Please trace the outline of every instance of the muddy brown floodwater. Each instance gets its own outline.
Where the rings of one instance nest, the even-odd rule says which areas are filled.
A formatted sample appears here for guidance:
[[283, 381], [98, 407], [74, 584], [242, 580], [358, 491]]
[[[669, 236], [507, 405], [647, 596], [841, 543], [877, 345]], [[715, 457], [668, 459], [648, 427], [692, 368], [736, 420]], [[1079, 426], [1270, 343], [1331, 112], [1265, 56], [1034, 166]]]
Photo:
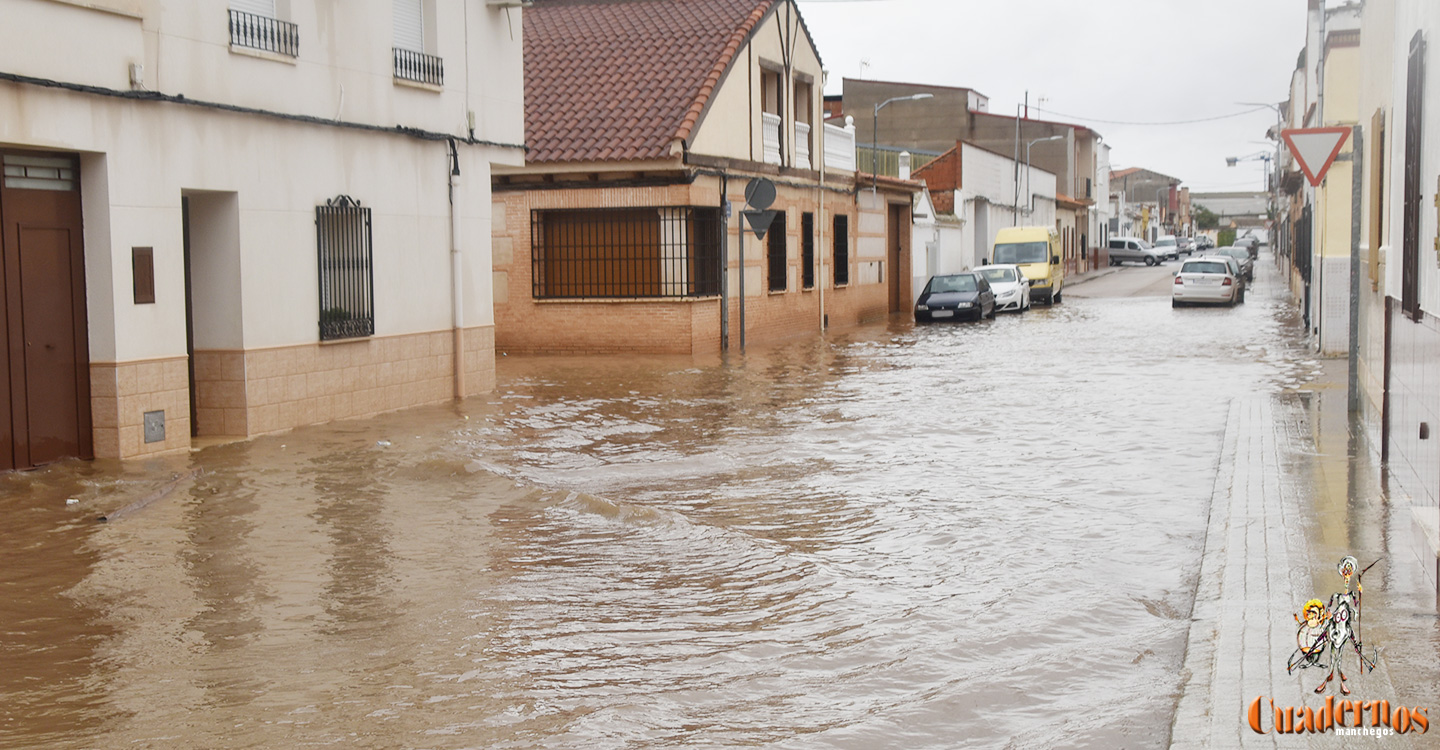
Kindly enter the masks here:
[[[1166, 742], [1229, 398], [1290, 388], [1312, 377], [1316, 365], [1298, 350], [1278, 299], [1255, 293], [1237, 310], [1171, 310], [1163, 297], [1080, 299], [983, 324], [916, 327], [902, 321], [716, 361], [658, 358], [500, 358], [497, 391], [466, 403], [321, 426], [144, 463], [76, 462], [0, 477], [0, 746], [53, 748], [144, 747], [589, 748], [764, 747], [792, 748], [1159, 747]], [[168, 496], [107, 525], [93, 520], [196, 468], [205, 472]]]

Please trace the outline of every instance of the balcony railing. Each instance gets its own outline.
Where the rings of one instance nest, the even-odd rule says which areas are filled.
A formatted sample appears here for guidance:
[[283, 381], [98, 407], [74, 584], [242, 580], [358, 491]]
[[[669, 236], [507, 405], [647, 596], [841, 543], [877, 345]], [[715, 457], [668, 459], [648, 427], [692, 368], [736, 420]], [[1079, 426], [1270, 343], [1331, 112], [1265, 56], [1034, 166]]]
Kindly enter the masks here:
[[230, 42], [232, 46], [258, 50], [294, 57], [298, 57], [298, 28], [296, 24], [266, 16], [230, 9], [229, 14]]
[[939, 153], [931, 151], [924, 151], [884, 146], [880, 146], [878, 151], [873, 151], [869, 143], [857, 147], [857, 171], [893, 177], [898, 177], [900, 173], [900, 154], [906, 151], [910, 152], [910, 166], [912, 171], [918, 169], [938, 157]]
[[443, 85], [443, 62], [440, 57], [397, 47], [393, 48], [394, 76], [397, 79], [439, 86]]
[[797, 122], [795, 126], [796, 150], [796, 167], [803, 169], [811, 169], [811, 128], [809, 124]]
[[762, 133], [763, 159], [764, 163], [780, 165], [781, 161], [780, 140], [781, 116], [770, 113], [762, 113]]
[[855, 129], [852, 117], [846, 117], [846, 126], [842, 127], [826, 123], [823, 132], [824, 163], [827, 170], [856, 171], [856, 160]]

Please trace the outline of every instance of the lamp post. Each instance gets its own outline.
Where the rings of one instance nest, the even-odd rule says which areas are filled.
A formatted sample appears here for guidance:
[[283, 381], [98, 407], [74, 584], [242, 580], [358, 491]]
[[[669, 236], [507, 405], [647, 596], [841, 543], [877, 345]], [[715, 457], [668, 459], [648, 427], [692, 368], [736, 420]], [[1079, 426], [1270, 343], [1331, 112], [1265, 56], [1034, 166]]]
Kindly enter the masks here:
[[1052, 136], [1030, 140], [1026, 144], [1026, 157], [1025, 161], [1026, 169], [1026, 189], [1029, 194], [1029, 201], [1031, 213], [1033, 213], [1034, 203], [1034, 195], [1031, 190], [1030, 175], [1030, 149], [1036, 143], [1063, 139], [1065, 135], [1054, 135]]
[[[1236, 102], [1242, 106], [1261, 106], [1269, 108], [1276, 113], [1276, 124], [1273, 136], [1266, 136], [1275, 142], [1275, 149], [1274, 160], [1276, 184], [1272, 185], [1270, 181], [1270, 161], [1266, 162], [1267, 179], [1266, 188], [1270, 199], [1269, 216], [1272, 247], [1278, 246], [1278, 237], [1276, 217], [1279, 209], [1278, 172], [1281, 143], [1281, 132], [1284, 126], [1282, 111], [1278, 104], [1254, 102]], [[1324, 18], [1326, 13], [1322, 12], [1320, 17]]]
[[933, 98], [933, 93], [920, 93], [908, 96], [893, 97], [877, 104], [874, 108], [872, 124], [872, 152], [871, 156], [872, 178], [872, 193], [878, 188], [878, 117], [879, 111], [893, 102], [902, 101], [915, 101]]

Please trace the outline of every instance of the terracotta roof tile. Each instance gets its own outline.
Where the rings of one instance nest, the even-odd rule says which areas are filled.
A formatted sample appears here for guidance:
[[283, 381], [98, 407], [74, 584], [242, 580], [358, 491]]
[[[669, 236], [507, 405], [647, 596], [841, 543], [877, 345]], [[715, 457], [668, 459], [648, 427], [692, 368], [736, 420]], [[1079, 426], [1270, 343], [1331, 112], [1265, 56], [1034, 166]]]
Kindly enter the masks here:
[[524, 11], [527, 161], [532, 163], [578, 161], [642, 160], [668, 157], [671, 142], [690, 137], [711, 95], [747, 37], [772, 6], [775, 0], [540, 0]]

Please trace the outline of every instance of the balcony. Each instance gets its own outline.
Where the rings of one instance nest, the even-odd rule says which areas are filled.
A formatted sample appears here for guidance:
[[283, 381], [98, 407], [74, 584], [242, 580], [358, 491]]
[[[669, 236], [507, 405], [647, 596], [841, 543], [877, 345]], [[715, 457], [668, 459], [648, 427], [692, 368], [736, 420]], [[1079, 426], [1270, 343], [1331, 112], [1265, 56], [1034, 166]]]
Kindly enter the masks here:
[[762, 114], [762, 135], [763, 163], [778, 165], [782, 164], [780, 146], [781, 116], [767, 112]]
[[796, 166], [802, 169], [811, 169], [811, 128], [809, 124], [797, 122], [795, 126], [796, 160]]
[[399, 80], [437, 86], [443, 86], [443, 61], [440, 57], [397, 47], [393, 49], [394, 77]]
[[230, 46], [277, 54], [293, 58], [298, 56], [298, 28], [296, 24], [266, 16], [230, 9], [229, 16]]
[[855, 128], [852, 117], [846, 116], [846, 125], [842, 127], [826, 123], [823, 127], [824, 164], [827, 170], [855, 171], [857, 167]]

